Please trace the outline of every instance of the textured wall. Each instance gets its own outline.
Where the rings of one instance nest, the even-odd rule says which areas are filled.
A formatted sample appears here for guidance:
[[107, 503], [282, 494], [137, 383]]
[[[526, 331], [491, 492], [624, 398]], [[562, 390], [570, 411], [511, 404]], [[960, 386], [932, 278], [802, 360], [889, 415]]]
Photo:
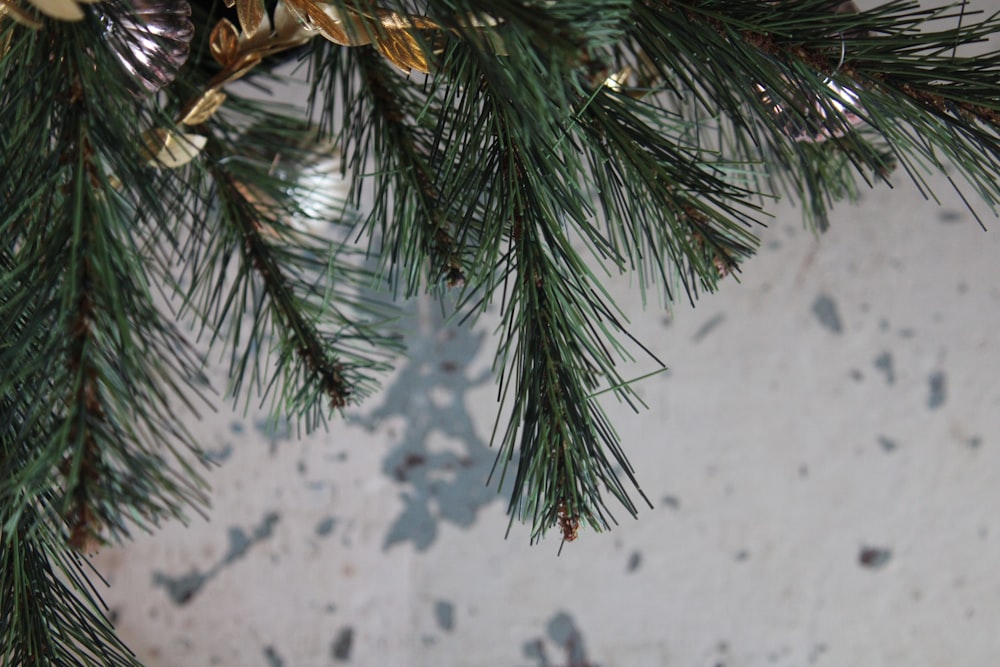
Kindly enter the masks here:
[[[1000, 383], [1000, 224], [984, 233], [939, 179], [940, 208], [922, 199], [900, 174], [897, 188], [867, 191], [860, 206], [839, 208], [830, 232], [819, 239], [802, 230], [797, 210], [779, 208], [756, 261], [693, 309], [682, 304], [670, 315], [653, 307], [643, 313], [638, 295], [624, 282], [613, 287], [637, 334], [671, 369], [638, 385], [651, 410], [638, 415], [608, 406], [654, 509], [602, 536], [586, 531], [558, 557], [556, 538], [529, 548], [526, 528], [515, 525], [506, 541], [505, 494], [484, 485], [495, 455], [489, 447], [497, 390], [489, 370], [496, 341], [488, 318], [472, 331], [444, 322], [431, 302], [413, 302], [409, 354], [376, 397], [322, 434], [300, 439], [253, 416], [219, 411], [196, 428], [217, 461], [211, 515], [100, 554], [95, 561], [112, 585], [104, 594], [122, 634], [150, 666], [314, 667], [336, 665], [411, 667], [741, 667], [985, 665], [997, 661], [996, 621], [1000, 611]], [[652, 364], [638, 364], [628, 376], [652, 371]]]

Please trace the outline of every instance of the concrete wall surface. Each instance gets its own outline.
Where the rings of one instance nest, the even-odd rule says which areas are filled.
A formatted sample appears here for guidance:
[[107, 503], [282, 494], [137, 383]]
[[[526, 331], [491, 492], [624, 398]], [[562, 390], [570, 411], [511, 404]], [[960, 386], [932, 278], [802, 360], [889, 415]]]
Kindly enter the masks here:
[[[990, 217], [983, 232], [942, 177], [931, 180], [942, 204], [926, 201], [901, 172], [892, 190], [882, 185], [863, 192], [859, 205], [837, 207], [830, 231], [818, 238], [803, 228], [799, 211], [780, 203], [757, 257], [694, 308], [679, 303], [670, 315], [653, 305], [643, 311], [638, 291], [624, 279], [610, 287], [632, 329], [670, 368], [636, 385], [650, 409], [638, 414], [611, 402], [606, 405], [645, 491], [655, 506], [602, 535], [586, 530], [557, 557], [558, 535], [529, 547], [527, 528], [516, 523], [506, 538], [505, 494], [485, 484], [497, 450], [488, 447], [497, 407], [491, 364], [497, 344], [491, 313], [472, 329], [445, 320], [431, 300], [412, 302], [409, 350], [380, 393], [323, 432], [302, 439], [282, 428], [268, 428], [263, 414], [234, 413], [224, 406], [195, 426], [199, 439], [220, 464], [208, 474], [213, 488], [210, 515], [99, 553], [94, 562], [112, 586], [102, 591], [121, 634], [149, 667], [318, 667], [343, 664], [359, 667], [967, 667], [1000, 664], [1000, 571], [1000, 223]], [[656, 369], [642, 360], [623, 374], [632, 378]], [[221, 368], [212, 380], [225, 387]]]

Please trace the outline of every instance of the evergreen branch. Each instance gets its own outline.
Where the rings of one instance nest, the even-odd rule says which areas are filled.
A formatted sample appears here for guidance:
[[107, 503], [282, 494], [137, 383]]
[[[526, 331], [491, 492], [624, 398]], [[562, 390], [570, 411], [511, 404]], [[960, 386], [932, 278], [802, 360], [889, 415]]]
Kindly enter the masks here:
[[[25, 148], [38, 148], [38, 161], [49, 166], [38, 182], [25, 186], [20, 182], [34, 170], [13, 165], [0, 186], [17, 203], [3, 216], [4, 244], [16, 269], [3, 277], [3, 290], [18, 297], [6, 301], [4, 318], [31, 323], [20, 333], [35, 341], [42, 360], [25, 364], [22, 344], [11, 347], [22, 363], [4, 378], [4, 392], [28, 389], [45, 398], [57, 416], [11, 476], [0, 483], [0, 497], [12, 492], [27, 501], [46, 487], [54, 466], [63, 482], [62, 511], [71, 545], [80, 548], [106, 528], [114, 536], [127, 534], [126, 521], [158, 522], [161, 515], [183, 516], [183, 505], [203, 502], [198, 476], [176, 448], [177, 442], [192, 447], [172, 398], [190, 406], [177, 384], [189, 386], [200, 381], [197, 361], [192, 359], [183, 340], [163, 321], [150, 296], [138, 238], [150, 231], [148, 219], [137, 217], [115, 190], [105, 168], [118, 168], [122, 177], [144, 171], [139, 154], [122, 155], [117, 140], [133, 131], [132, 117], [96, 101], [108, 86], [95, 71], [95, 64], [106, 65], [101, 53], [88, 54], [74, 42], [85, 35], [77, 27], [46, 31], [53, 58], [40, 48], [36, 57], [59, 64], [44, 71], [53, 105], [40, 114], [21, 105], [35, 103], [23, 96], [4, 96], [2, 110], [16, 117], [36, 114], [38, 123], [9, 137], [9, 149], [23, 157]], [[36, 409], [20, 428], [30, 434], [47, 414]], [[164, 466], [163, 450], [171, 453], [184, 474]], [[148, 214], [162, 212], [154, 204]]]
[[[430, 263], [426, 270], [432, 285], [443, 279], [450, 286], [463, 284], [466, 278], [460, 251], [452, 235], [450, 213], [442, 202], [436, 176], [431, 170], [433, 139], [414, 117], [413, 106], [403, 90], [407, 85], [370, 49], [359, 51], [355, 59], [367, 93], [366, 108], [362, 107], [354, 117], [368, 119], [366, 133], [372, 133], [385, 143], [384, 150], [375, 149], [377, 175], [391, 178], [393, 196], [396, 202], [392, 217], [396, 224], [388, 222], [388, 182], [376, 184], [377, 199], [370, 221], [378, 220], [383, 246], [391, 251], [386, 254], [387, 265], [411, 272], [406, 282], [408, 294], [420, 284], [420, 277], [412, 273], [426, 256]], [[416, 224], [410, 225], [397, 224], [403, 220], [414, 220]]]
[[752, 208], [747, 201], [752, 192], [736, 187], [724, 173], [725, 165], [712, 167], [695, 147], [686, 148], [674, 138], [684, 132], [681, 120], [671, 118], [652, 107], [601, 84], [582, 107], [578, 129], [590, 148], [590, 173], [595, 182], [596, 197], [602, 206], [609, 236], [640, 277], [642, 288], [646, 281], [663, 283], [668, 301], [673, 299], [671, 284], [679, 278], [692, 304], [700, 287], [712, 292], [720, 279], [738, 270], [740, 261], [754, 254], [758, 241], [749, 230]]
[[[502, 344], [499, 354], [512, 375], [506, 391], [513, 389], [513, 414], [502, 439], [497, 461], [503, 461], [500, 484], [517, 447], [519, 456], [509, 511], [513, 517], [532, 519], [532, 540], [539, 539], [550, 527], [559, 524], [564, 540], [573, 541], [580, 521], [598, 530], [606, 529], [612, 519], [601, 494], [606, 489], [634, 516], [637, 511], [615, 469], [615, 463], [646, 501], [615, 434], [597, 403], [588, 395], [599, 379], [609, 381], [628, 402], [631, 389], [620, 380], [604, 341], [613, 329], [622, 332], [622, 325], [581, 277], [587, 270], [571, 248], [566, 238], [530, 204], [533, 196], [526, 191], [525, 204], [514, 204], [511, 270], [515, 272], [503, 327], [515, 337]], [[503, 160], [526, 182], [524, 167], [518, 150], [512, 147]], [[497, 138], [505, 144], [509, 137]]]
[[[174, 193], [148, 174], [139, 151], [122, 150], [122, 145], [139, 145], [135, 120], [139, 113], [122, 81], [105, 81], [102, 75], [119, 67], [113, 53], [98, 47], [104, 27], [91, 17], [73, 26], [48, 26], [44, 32], [14, 38], [10, 53], [0, 61], [0, 117], [18, 121], [0, 137], [4, 150], [0, 172], [0, 245], [9, 270], [0, 275], [0, 321], [4, 322], [0, 359], [8, 365], [0, 382], [0, 409], [4, 417], [0, 443], [0, 595], [3, 665], [137, 665], [115, 636], [71, 551], [129, 535], [131, 523], [145, 529], [166, 517], [183, 517], [187, 507], [205, 502], [199, 477], [183, 450], [195, 448], [183, 425], [184, 408], [192, 405], [183, 391], [202, 381], [199, 362], [154, 305], [144, 255], [169, 217], [161, 201]], [[137, 183], [131, 192], [146, 195], [146, 206], [135, 208], [115, 189], [118, 182]], [[123, 104], [106, 104], [105, 93]]]
[[[294, 227], [296, 221], [315, 219], [328, 224], [339, 222], [322, 216], [342, 216], [350, 221], [341, 202], [334, 202], [330, 194], [305, 190], [290, 175], [270, 173], [281, 157], [303, 170], [310, 153], [304, 141], [315, 132], [305, 124], [287, 117], [271, 116], [276, 125], [268, 131], [251, 130], [245, 144], [234, 137], [235, 129], [215, 122], [206, 174], [212, 180], [206, 194], [219, 199], [219, 209], [195, 221], [189, 242], [190, 251], [181, 255], [189, 280], [184, 313], [190, 309], [213, 334], [212, 343], [228, 329], [233, 394], [239, 395], [248, 382], [265, 401], [273, 393], [281, 414], [295, 414], [309, 431], [324, 421], [327, 413], [362, 399], [375, 387], [375, 374], [387, 371], [386, 359], [398, 345], [396, 337], [378, 331], [390, 315], [385, 307], [361, 295], [373, 276], [348, 262], [352, 253], [344, 248], [331, 252], [322, 240]], [[322, 201], [318, 210], [310, 211], [296, 201], [296, 196]], [[272, 369], [264, 352], [275, 351]], [[235, 272], [226, 270], [236, 260]], [[343, 237], [333, 243], [347, 243]]]
[[[771, 170], [788, 165], [797, 192], [815, 208], [825, 198], [836, 199], [846, 179], [837, 165], [847, 166], [841, 155], [864, 177], [865, 170], [884, 178], [897, 160], [921, 187], [925, 166], [941, 171], [953, 163], [991, 208], [1000, 197], [995, 176], [998, 169], [997, 107], [987, 101], [1000, 95], [1000, 51], [965, 58], [954, 53], [957, 47], [979, 43], [1000, 27], [995, 15], [975, 24], [941, 30], [933, 29], [937, 22], [959, 17], [945, 8], [919, 10], [914, 2], [894, 1], [861, 13], [833, 13], [835, 3], [816, 0], [789, 3], [705, 2], [636, 3], [637, 25], [650, 20], [655, 30], [633, 30], [654, 78], [679, 91], [692, 91], [709, 115], [720, 112], [731, 123], [737, 155], [758, 155]], [[800, 127], [815, 127], [830, 139], [821, 151], [794, 144], [773, 118], [778, 108]], [[846, 115], [855, 114], [873, 129], [869, 135], [889, 143], [891, 155], [867, 141]], [[801, 176], [823, 165], [824, 157], [835, 176], [827, 188]], [[734, 72], [741, 72], [751, 85], [734, 87]]]
[[[116, 635], [112, 626], [101, 610], [104, 606], [87, 581], [82, 561], [79, 555], [63, 553], [62, 534], [53, 534], [41, 527], [45, 522], [36, 515], [34, 509], [28, 509], [15, 521], [4, 512], [0, 514], [0, 625], [0, 667], [142, 667], [133, 654]], [[5, 436], [4, 445], [12, 442]]]
[[[614, 71], [631, 72], [639, 87], [623, 86], [623, 92], [685, 120], [673, 136], [700, 149], [702, 156], [716, 151], [725, 168], [738, 177], [737, 183], [762, 193], [784, 193], [805, 203], [806, 221], [824, 230], [830, 203], [856, 192], [858, 177], [868, 181], [870, 172], [884, 178], [894, 163], [884, 148], [873, 145], [861, 131], [845, 132], [848, 122], [832, 103], [822, 101], [830, 92], [821, 81], [799, 82], [799, 75], [750, 45], [734, 39], [718, 27], [718, 13], [728, 19], [733, 12], [741, 16], [740, 27], [750, 21], [738, 12], [755, 16], [782, 17], [796, 26], [810, 19], [822, 26], [824, 43], [831, 45], [827, 24], [830, 3], [826, 3], [818, 18], [797, 3], [795, 9], [781, 12], [757, 3], [732, 3], [707, 17], [680, 11], [675, 3], [638, 2], [619, 56], [610, 59]], [[835, 141], [798, 141], [790, 131], [801, 131], [808, 135], [840, 137]], [[819, 96], [822, 112], [818, 115], [810, 103]], [[842, 42], [835, 41], [830, 47], [837, 50]], [[789, 31], [784, 24], [774, 29]]]
[[[506, 236], [509, 250], [493, 261], [506, 287], [502, 309], [506, 337], [497, 354], [497, 365], [502, 367], [501, 396], [513, 409], [507, 428], [499, 436], [498, 462], [501, 487], [517, 450], [518, 456], [509, 511], [512, 517], [531, 520], [533, 541], [558, 524], [565, 540], [572, 540], [581, 521], [601, 531], [613, 520], [602, 494], [609, 492], [634, 516], [636, 509], [620, 476], [639, 487], [612, 428], [590, 392], [603, 381], [613, 386], [619, 398], [634, 405], [634, 396], [615, 368], [617, 357], [630, 358], [614, 338], [624, 333], [624, 325], [589, 282], [589, 270], [572, 246], [564, 227], [574, 228], [597, 254], [609, 252], [609, 244], [589, 221], [582, 185], [585, 181], [583, 165], [560, 146], [573, 121], [567, 86], [552, 86], [550, 76], [560, 72], [561, 65], [553, 63], [553, 72], [538, 67], [537, 52], [517, 49], [510, 57], [524, 54], [523, 67], [502, 67], [474, 54], [470, 66], [483, 109], [480, 123], [491, 136], [479, 168], [481, 200], [475, 201], [487, 249], [500, 245], [489, 237]], [[515, 87], [523, 106], [513, 105]]]

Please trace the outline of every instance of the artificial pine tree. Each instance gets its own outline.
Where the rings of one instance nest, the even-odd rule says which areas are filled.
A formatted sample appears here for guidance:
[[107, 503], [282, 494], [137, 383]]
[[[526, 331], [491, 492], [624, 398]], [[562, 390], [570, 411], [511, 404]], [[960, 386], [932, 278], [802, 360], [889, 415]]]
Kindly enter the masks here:
[[[201, 370], [204, 351], [229, 357], [233, 398], [265, 401], [307, 431], [369, 394], [399, 348], [390, 299], [426, 291], [455, 295], [459, 314], [470, 319], [492, 303], [503, 313], [496, 367], [509, 422], [496, 430], [496, 478], [513, 477], [510, 515], [531, 522], [535, 538], [554, 526], [571, 541], [581, 524], [600, 530], [612, 523], [608, 497], [635, 515], [639, 485], [600, 403], [602, 393], [639, 403], [619, 368], [631, 349], [642, 351], [601, 286], [600, 272], [634, 272], [643, 291], [689, 300], [738, 274], [775, 195], [800, 200], [808, 225], [821, 232], [829, 206], [881, 181], [945, 170], [972, 208], [995, 213], [1000, 190], [1000, 53], [966, 54], [1000, 27], [1000, 18], [976, 16], [963, 2], [935, 8], [897, 0], [863, 8], [830, 0], [383, 0], [203, 0], [0, 0], [0, 368], [0, 665], [136, 665], [105, 619], [81, 554], [204, 506], [207, 496], [197, 448], [185, 425], [211, 395]], [[312, 81], [311, 108], [303, 110], [240, 95], [235, 80], [267, 87], [277, 62], [299, 60]], [[323, 186], [332, 150], [342, 152], [350, 196], [337, 202]]]

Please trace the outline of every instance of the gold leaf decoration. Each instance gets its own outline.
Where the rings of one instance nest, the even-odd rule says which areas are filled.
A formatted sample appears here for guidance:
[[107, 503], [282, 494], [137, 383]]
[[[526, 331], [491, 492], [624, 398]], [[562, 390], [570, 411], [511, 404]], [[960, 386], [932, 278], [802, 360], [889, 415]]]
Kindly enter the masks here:
[[226, 95], [217, 89], [207, 89], [199, 98], [189, 104], [187, 109], [182, 115], [178, 122], [187, 125], [197, 125], [205, 122], [210, 119], [221, 106], [226, 99]]
[[[59, 20], [72, 22], [81, 21], [85, 16], [80, 4], [93, 4], [101, 0], [28, 0], [29, 3], [45, 16]], [[39, 29], [43, 26], [27, 12], [12, 0], [0, 0], [0, 18], [7, 14], [15, 21], [33, 29]]]
[[221, 19], [213, 28], [209, 40], [211, 53], [215, 60], [224, 67], [228, 67], [239, 58], [239, 34], [237, 28], [227, 19]]
[[374, 37], [376, 48], [391, 62], [401, 69], [408, 72], [414, 69], [424, 73], [429, 73], [431, 69], [426, 42], [422, 44], [415, 32], [440, 29], [438, 25], [427, 19], [420, 17], [407, 17], [395, 12], [380, 10], [378, 14], [378, 23]]
[[303, 44], [313, 39], [314, 33], [305, 26], [298, 13], [290, 8], [284, 0], [279, 0], [275, 6], [273, 16], [274, 38], [282, 43], [293, 44]]
[[[34, 19], [26, 12], [16, 5], [6, 0], [0, 0], [0, 20], [8, 16], [17, 23], [36, 30], [41, 28], [42, 24]], [[5, 46], [0, 55], [6, 55], [6, 48], [9, 48], [10, 33], [8, 33]]]
[[236, 5], [239, 23], [243, 33], [246, 37], [251, 39], [259, 33], [265, 33], [270, 32], [270, 25], [266, 14], [263, 0], [237, 0]]
[[158, 128], [144, 132], [145, 151], [149, 166], [176, 168], [188, 163], [197, 156], [207, 143], [207, 137], [193, 134], [175, 132]]
[[325, 3], [320, 5], [315, 3], [311, 0], [287, 0], [287, 6], [295, 14], [310, 28], [318, 32], [325, 38], [332, 42], [345, 46], [361, 46], [371, 42], [370, 29], [362, 18], [353, 12], [342, 12], [336, 7]]
[[[357, 47], [371, 44], [388, 60], [406, 72], [414, 70], [429, 74], [432, 67], [431, 59], [437, 52], [430, 45], [443, 37], [445, 30], [438, 24], [424, 17], [408, 15], [384, 9], [363, 12], [313, 0], [277, 0], [273, 12], [273, 28], [263, 0], [224, 0], [229, 7], [236, 6], [241, 30], [228, 19], [221, 19], [214, 27], [209, 37], [210, 51], [223, 70], [213, 77], [201, 94], [187, 103], [178, 120], [178, 124], [195, 125], [206, 122], [219, 108], [226, 97], [219, 89], [245, 75], [267, 56], [304, 44], [318, 34], [339, 45]], [[482, 18], [471, 15], [459, 23], [464, 27], [479, 29], [486, 34], [483, 46], [490, 46], [496, 54], [503, 54], [502, 40], [494, 32], [502, 22], [489, 16]]]

